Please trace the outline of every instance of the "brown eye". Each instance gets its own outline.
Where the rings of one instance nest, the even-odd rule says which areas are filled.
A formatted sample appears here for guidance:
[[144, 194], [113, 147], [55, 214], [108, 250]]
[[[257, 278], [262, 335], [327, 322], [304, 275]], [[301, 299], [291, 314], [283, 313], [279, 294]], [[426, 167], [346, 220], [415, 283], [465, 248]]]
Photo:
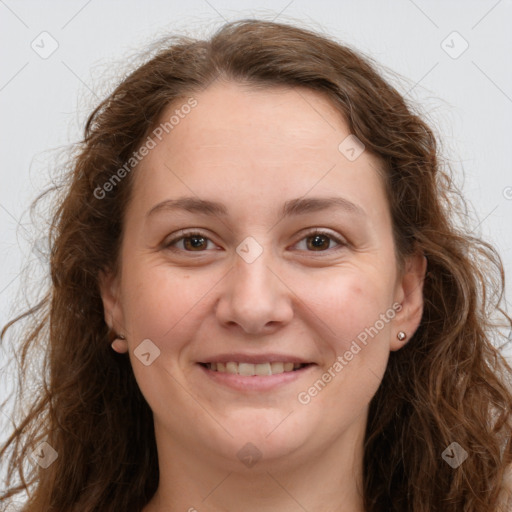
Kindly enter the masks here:
[[207, 245], [207, 238], [200, 236], [190, 236], [186, 237], [183, 237], [184, 244], [185, 250], [190, 250], [195, 251], [205, 249]]
[[164, 248], [175, 251], [194, 252], [204, 252], [212, 249], [214, 245], [212, 241], [201, 233], [191, 232], [188, 233], [180, 232], [179, 235], [165, 243]]
[[308, 234], [297, 244], [298, 248], [307, 252], [326, 252], [332, 250], [337, 250], [342, 248], [348, 244], [341, 238], [329, 232], [320, 231], [316, 230]]
[[323, 250], [328, 249], [330, 244], [330, 240], [328, 236], [320, 234], [317, 234], [312, 236], [307, 237], [308, 242], [307, 247], [313, 250]]

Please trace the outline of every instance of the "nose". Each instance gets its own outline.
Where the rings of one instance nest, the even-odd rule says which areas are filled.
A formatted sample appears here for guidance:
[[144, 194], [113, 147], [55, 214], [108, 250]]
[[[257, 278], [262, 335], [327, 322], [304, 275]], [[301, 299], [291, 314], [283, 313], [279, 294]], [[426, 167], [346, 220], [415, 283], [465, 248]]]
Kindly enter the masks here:
[[216, 315], [219, 322], [225, 327], [232, 329], [240, 329], [245, 333], [255, 335], [264, 335], [273, 333], [291, 321], [293, 314], [293, 294], [289, 287], [284, 283], [278, 272], [270, 267], [279, 267], [267, 259], [264, 252], [260, 257], [251, 263], [247, 263], [241, 257], [236, 257], [234, 267], [223, 280], [224, 284], [216, 306]]

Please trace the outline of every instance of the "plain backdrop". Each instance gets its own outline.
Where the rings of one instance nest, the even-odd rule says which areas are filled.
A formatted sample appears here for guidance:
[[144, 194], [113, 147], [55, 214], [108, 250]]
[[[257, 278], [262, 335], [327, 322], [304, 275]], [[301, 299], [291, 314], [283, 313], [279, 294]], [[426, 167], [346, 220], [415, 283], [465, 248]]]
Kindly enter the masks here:
[[[0, 112], [0, 325], [4, 325], [29, 300], [34, 300], [39, 285], [45, 280], [44, 247], [33, 228], [29, 212], [30, 203], [49, 183], [49, 169], [58, 169], [59, 151], [80, 138], [87, 115], [121, 77], [132, 56], [156, 38], [173, 33], [206, 36], [227, 20], [253, 17], [292, 23], [321, 31], [362, 52], [401, 76], [395, 85], [409, 100], [417, 102], [440, 137], [442, 151], [456, 172], [458, 182], [473, 206], [471, 224], [474, 234], [484, 237], [498, 248], [508, 274], [512, 275], [512, 170], [512, 68], [510, 56], [512, 52], [512, 0], [449, 1], [403, 0], [379, 1], [289, 0], [257, 1], [197, 0], [104, 1], [96, 0], [37, 1], [0, 0]], [[0, 353], [0, 401], [6, 396], [15, 378], [15, 368], [8, 360], [9, 337]], [[6, 413], [0, 411], [0, 440], [4, 440], [11, 420]], [[24, 276], [30, 285], [23, 288], [22, 267], [28, 264], [30, 269]], [[507, 287], [508, 304], [512, 304], [511, 289]], [[504, 350], [512, 356], [512, 342]]]

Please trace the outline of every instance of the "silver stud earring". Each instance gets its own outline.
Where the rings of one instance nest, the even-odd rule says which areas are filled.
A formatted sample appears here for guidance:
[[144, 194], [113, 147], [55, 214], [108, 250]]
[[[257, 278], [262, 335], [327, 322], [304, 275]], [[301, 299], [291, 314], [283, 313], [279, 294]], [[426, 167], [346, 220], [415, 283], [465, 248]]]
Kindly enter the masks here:
[[405, 340], [407, 336], [405, 332], [401, 331], [400, 330], [397, 334], [397, 337], [399, 341], [401, 341]]

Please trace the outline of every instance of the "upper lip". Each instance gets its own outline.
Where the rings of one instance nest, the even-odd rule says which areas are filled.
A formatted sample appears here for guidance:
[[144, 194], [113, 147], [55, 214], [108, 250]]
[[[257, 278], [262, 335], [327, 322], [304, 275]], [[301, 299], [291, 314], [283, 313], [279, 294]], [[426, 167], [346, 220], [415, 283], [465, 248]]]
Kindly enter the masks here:
[[302, 364], [309, 364], [314, 362], [294, 355], [273, 353], [255, 354], [229, 353], [227, 354], [220, 354], [207, 357], [198, 362], [203, 363], [222, 363], [233, 362], [258, 364], [270, 362], [290, 362]]

